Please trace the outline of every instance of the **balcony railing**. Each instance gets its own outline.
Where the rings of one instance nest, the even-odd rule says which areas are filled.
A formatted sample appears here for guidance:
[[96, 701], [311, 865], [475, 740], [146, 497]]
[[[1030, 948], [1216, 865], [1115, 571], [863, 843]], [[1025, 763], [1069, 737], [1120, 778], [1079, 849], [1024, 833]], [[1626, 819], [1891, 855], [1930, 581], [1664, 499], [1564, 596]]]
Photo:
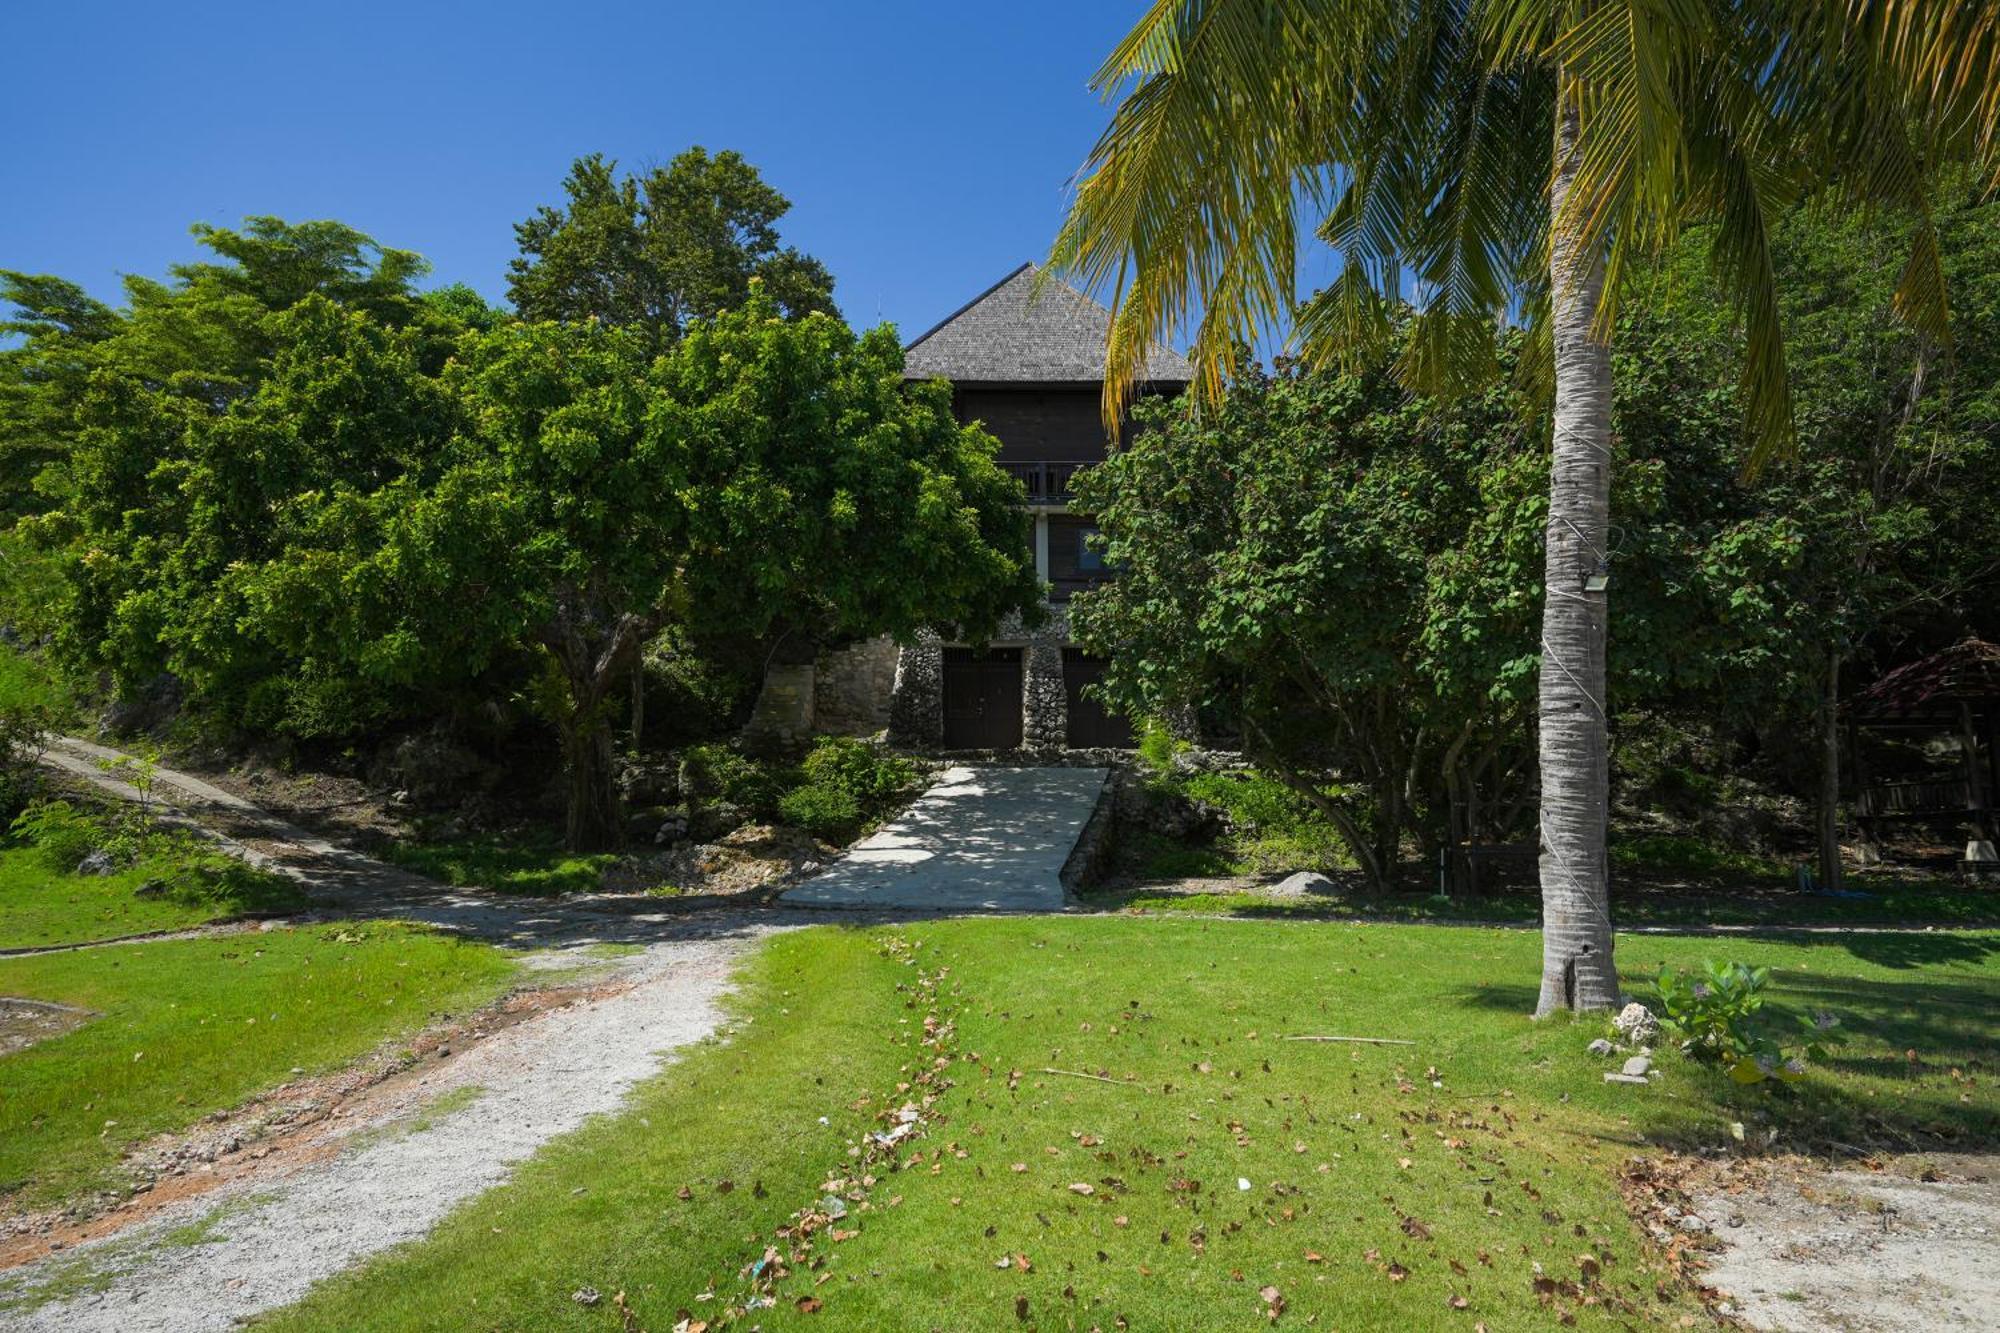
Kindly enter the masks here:
[[1071, 481], [1076, 473], [1094, 465], [1097, 460], [1022, 461], [999, 460], [1001, 469], [1021, 481], [1030, 504], [1053, 504], [1067, 502], [1070, 496]]
[[1944, 780], [1893, 783], [1863, 789], [1856, 794], [1856, 812], [1865, 817], [1887, 817], [1905, 815], [1946, 814], [1975, 811], [1981, 808], [1970, 782]]

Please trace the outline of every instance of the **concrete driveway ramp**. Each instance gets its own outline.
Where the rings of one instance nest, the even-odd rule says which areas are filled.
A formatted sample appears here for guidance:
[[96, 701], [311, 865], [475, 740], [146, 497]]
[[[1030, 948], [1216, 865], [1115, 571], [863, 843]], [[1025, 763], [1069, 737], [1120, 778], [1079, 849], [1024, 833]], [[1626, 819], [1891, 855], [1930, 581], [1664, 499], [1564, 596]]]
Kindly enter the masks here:
[[783, 901], [795, 905], [873, 907], [954, 911], [1041, 911], [1061, 909], [1065, 899], [1060, 873], [1094, 809], [1108, 773], [1100, 768], [992, 767], [953, 766], [902, 815], [858, 843], [826, 871], [784, 893]]

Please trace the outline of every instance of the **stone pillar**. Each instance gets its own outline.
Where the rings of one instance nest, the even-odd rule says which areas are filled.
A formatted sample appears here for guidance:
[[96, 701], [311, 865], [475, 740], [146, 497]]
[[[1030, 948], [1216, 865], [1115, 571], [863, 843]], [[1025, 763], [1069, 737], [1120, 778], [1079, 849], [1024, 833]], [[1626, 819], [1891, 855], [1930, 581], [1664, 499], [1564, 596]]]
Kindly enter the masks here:
[[1063, 671], [1063, 657], [1060, 643], [1039, 637], [1025, 646], [1023, 673], [1023, 744], [1029, 749], [1060, 748], [1067, 744], [1066, 692]]
[[890, 739], [893, 744], [918, 749], [934, 748], [942, 744], [943, 701], [942, 696], [942, 646], [933, 639], [900, 649], [897, 656], [890, 716]]

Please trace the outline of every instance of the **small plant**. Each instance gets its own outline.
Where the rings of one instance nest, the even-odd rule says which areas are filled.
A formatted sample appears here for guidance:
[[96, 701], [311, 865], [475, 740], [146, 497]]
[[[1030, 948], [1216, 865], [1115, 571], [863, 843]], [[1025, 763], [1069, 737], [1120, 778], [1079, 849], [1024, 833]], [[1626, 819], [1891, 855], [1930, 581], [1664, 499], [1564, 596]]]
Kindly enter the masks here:
[[865, 741], [849, 737], [822, 737], [801, 763], [801, 771], [807, 785], [844, 791], [863, 807], [877, 805], [894, 797], [915, 783], [918, 774], [912, 763]]
[[723, 744], [711, 743], [689, 747], [681, 753], [680, 788], [692, 798], [707, 801], [720, 800], [766, 816], [774, 810], [785, 785], [782, 777], [772, 766]]
[[1748, 1085], [1771, 1079], [1792, 1084], [1804, 1077], [1806, 1058], [1825, 1060], [1823, 1034], [1839, 1023], [1832, 1014], [1819, 1013], [1799, 1019], [1808, 1036], [1802, 1050], [1793, 1053], [1771, 1035], [1761, 1021], [1770, 969], [1733, 962], [1706, 961], [1700, 974], [1690, 976], [1671, 969], [1662, 971], [1656, 983], [1661, 1002], [1663, 1026], [1680, 1038], [1688, 1053], [1719, 1061], [1736, 1082]]
[[121, 779], [134, 789], [139, 797], [138, 809], [143, 820], [151, 820], [154, 813], [153, 796], [156, 786], [158, 759], [153, 755], [128, 755], [112, 760], [99, 761], [98, 768], [109, 776]]
[[858, 827], [862, 818], [862, 807], [849, 792], [834, 787], [808, 784], [786, 793], [778, 803], [779, 816], [785, 823], [801, 828], [829, 842], [844, 842]]
[[103, 843], [106, 830], [101, 822], [63, 800], [36, 802], [12, 821], [11, 832], [35, 847], [44, 866], [53, 872], [65, 874], [74, 872], [83, 858]]
[[1166, 777], [1172, 773], [1174, 756], [1192, 747], [1179, 738], [1161, 721], [1149, 718], [1145, 720], [1137, 748], [1139, 756], [1155, 777]]

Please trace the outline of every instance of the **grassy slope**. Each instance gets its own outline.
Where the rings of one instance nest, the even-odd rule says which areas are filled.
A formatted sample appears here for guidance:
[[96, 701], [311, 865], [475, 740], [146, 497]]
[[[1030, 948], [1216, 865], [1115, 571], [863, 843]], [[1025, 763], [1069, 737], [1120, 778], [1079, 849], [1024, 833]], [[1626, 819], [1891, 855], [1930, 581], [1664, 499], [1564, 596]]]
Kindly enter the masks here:
[[[1724, 1143], [1731, 1120], [1856, 1136], [2000, 1136], [1990, 1080], [2000, 935], [1943, 935], [1811, 944], [1731, 943], [1733, 952], [1774, 966], [1782, 1000], [1843, 1010], [1852, 1024], [1834, 1063], [1798, 1092], [1745, 1091], [1669, 1057], [1665, 1082], [1647, 1090], [1607, 1086], [1584, 1046], [1589, 1030], [1527, 1021], [1540, 941], [1526, 933], [1307, 923], [1072, 918], [948, 922], [901, 928], [931, 966], [948, 965], [959, 1055], [940, 1121], [919, 1148], [946, 1152], [880, 1183], [852, 1241], [821, 1245], [829, 1281], [788, 1278], [762, 1326], [1018, 1328], [1017, 1299], [1040, 1327], [1260, 1327], [1264, 1283], [1290, 1303], [1283, 1326], [1450, 1328], [1542, 1326], [1530, 1264], [1573, 1277], [1579, 1252], [1602, 1255], [1606, 1290], [1677, 1319], [1685, 1296], [1658, 1310], [1651, 1273], [1607, 1170], [1646, 1136]], [[756, 1022], [647, 1087], [633, 1113], [597, 1124], [537, 1159], [515, 1183], [464, 1210], [434, 1238], [331, 1283], [275, 1322], [279, 1328], [617, 1328], [609, 1295], [623, 1288], [646, 1328], [669, 1328], [682, 1309], [712, 1319], [785, 1216], [814, 1198], [813, 1181], [847, 1164], [841, 1144], [857, 1117], [841, 1109], [860, 1094], [893, 1106], [901, 1054], [885, 1040], [915, 1026], [892, 983], [908, 976], [871, 952], [869, 932], [822, 929], [781, 938], [754, 967], [745, 1003]], [[1714, 941], [1627, 938], [1623, 958], [1636, 984], [1660, 962], [1694, 963]], [[1297, 1030], [1413, 1038], [1412, 1049], [1276, 1041]], [[1117, 1085], [1038, 1073], [1044, 1066], [1109, 1073]], [[606, 1295], [594, 1310], [568, 1299], [586, 1284]], [[825, 1306], [807, 1318], [792, 1303], [810, 1293]], [[1579, 1308], [1582, 1324], [1605, 1322], [1603, 1309]], [[1024, 1253], [1032, 1271], [995, 1265]]]
[[314, 1071], [342, 1063], [444, 1011], [464, 1011], [499, 993], [513, 973], [513, 963], [495, 949], [403, 926], [375, 925], [274, 931], [212, 939], [162, 941], [0, 961], [0, 993], [82, 1006], [101, 1015], [73, 1031], [0, 1060], [0, 1192], [20, 1190], [25, 1202], [47, 1201], [113, 1180], [120, 1151], [148, 1135], [180, 1127], [284, 1080], [295, 1065]]
[[321, 1289], [309, 1303], [277, 1318], [276, 1326], [300, 1330], [451, 1327], [614, 1328], [607, 1310], [584, 1310], [569, 1299], [577, 1288], [628, 1289], [655, 1330], [675, 1322], [662, 1315], [712, 1282], [726, 1292], [745, 1258], [761, 1253], [763, 1239], [804, 1201], [893, 1086], [908, 1054], [905, 1001], [895, 989], [907, 970], [883, 956], [873, 933], [832, 928], [778, 937], [749, 964], [743, 1024], [724, 1042], [706, 1042], [637, 1092], [624, 1113], [598, 1120], [533, 1158], [510, 1183], [457, 1212], [426, 1242]]
[[135, 890], [149, 879], [171, 877], [177, 866], [166, 862], [145, 861], [108, 876], [83, 876], [50, 872], [32, 847], [0, 847], [0, 948], [44, 947], [176, 929], [245, 913], [290, 910], [305, 901], [294, 885], [278, 877], [243, 876], [234, 886], [244, 894], [200, 901], [135, 897]]

